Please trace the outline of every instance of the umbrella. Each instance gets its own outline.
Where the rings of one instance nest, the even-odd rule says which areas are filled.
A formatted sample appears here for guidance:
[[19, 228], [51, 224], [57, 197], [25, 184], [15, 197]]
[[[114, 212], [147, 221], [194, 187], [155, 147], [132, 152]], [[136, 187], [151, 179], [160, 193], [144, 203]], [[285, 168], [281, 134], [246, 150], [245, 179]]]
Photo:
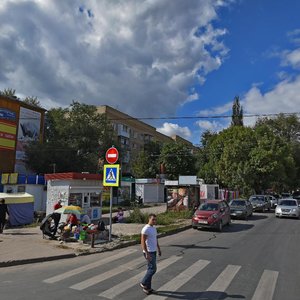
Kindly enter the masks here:
[[81, 207], [77, 206], [69, 205], [71, 206], [64, 206], [54, 211], [54, 212], [64, 214], [81, 214], [83, 212]]

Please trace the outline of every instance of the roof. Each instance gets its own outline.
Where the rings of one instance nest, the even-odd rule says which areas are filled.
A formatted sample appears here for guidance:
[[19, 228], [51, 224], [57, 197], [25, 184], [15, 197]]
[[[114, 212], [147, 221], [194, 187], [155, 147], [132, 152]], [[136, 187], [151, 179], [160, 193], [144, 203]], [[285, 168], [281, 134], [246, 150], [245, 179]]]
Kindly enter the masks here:
[[0, 199], [5, 199], [5, 204], [14, 204], [27, 203], [34, 202], [34, 196], [28, 193], [0, 193]]
[[103, 179], [103, 175], [101, 174], [95, 174], [83, 173], [69, 172], [67, 173], [61, 173], [45, 174], [46, 181], [47, 180], [101, 180]]

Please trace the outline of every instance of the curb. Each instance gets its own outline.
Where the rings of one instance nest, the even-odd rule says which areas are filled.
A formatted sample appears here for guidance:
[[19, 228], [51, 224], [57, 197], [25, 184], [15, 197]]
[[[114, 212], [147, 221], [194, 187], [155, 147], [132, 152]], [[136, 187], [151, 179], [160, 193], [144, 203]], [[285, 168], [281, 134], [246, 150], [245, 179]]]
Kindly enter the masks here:
[[[4, 262], [0, 262], [0, 268], [10, 267], [13, 266], [29, 264], [36, 263], [51, 261], [61, 259], [74, 258], [80, 256], [84, 256], [116, 250], [139, 244], [139, 242], [135, 240], [131, 240], [133, 241], [122, 241], [111, 248], [107, 247], [100, 248], [100, 249], [95, 251], [91, 251], [91, 249], [95, 249], [93, 248], [87, 249], [87, 251], [79, 252], [81, 251], [76, 251], [73, 253], [61, 255], [46, 257], [34, 258], [21, 260], [17, 260]], [[188, 225], [183, 227], [182, 227], [171, 230], [169, 232], [158, 234], [158, 238], [159, 238], [175, 234], [189, 229], [193, 226], [189, 225]]]

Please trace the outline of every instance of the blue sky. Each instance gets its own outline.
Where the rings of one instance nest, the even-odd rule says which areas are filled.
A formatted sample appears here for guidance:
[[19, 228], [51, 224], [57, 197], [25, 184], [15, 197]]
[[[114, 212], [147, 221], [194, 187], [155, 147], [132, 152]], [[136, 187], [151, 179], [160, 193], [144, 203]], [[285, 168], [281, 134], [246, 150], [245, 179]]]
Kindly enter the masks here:
[[[299, 111], [300, 103], [300, 20], [299, 16], [300, 2], [295, 0], [247, 0], [115, 0], [65, 0], [0, 0], [0, 90], [13, 87], [19, 97], [36, 96], [45, 108], [67, 106], [74, 100], [96, 105], [109, 105], [136, 117], [197, 116], [230, 115], [232, 102], [236, 95], [240, 96], [245, 114], [261, 114]], [[176, 119], [152, 121], [158, 130], [168, 135], [178, 134], [198, 145], [203, 130], [219, 131], [228, 126], [230, 119]], [[245, 125], [253, 125], [256, 118], [245, 118]]]

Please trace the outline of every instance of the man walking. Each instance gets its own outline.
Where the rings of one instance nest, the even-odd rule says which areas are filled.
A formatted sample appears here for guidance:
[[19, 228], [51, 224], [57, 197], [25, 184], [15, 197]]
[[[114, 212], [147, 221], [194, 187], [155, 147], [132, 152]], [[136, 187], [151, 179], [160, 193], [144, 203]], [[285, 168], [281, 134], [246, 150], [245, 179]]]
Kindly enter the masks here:
[[7, 205], [5, 203], [5, 199], [1, 199], [0, 202], [0, 233], [3, 233], [4, 225], [5, 227], [6, 217], [6, 213], [9, 214], [7, 207]]
[[142, 288], [144, 293], [149, 294], [154, 292], [151, 286], [153, 276], [156, 272], [157, 267], [156, 266], [156, 255], [158, 249], [158, 255], [161, 256], [161, 252], [157, 237], [157, 231], [155, 227], [157, 220], [156, 214], [149, 214], [148, 224], [144, 226], [141, 232], [141, 246], [146, 260], [148, 264], [147, 267], [147, 271], [145, 275], [140, 284]]

